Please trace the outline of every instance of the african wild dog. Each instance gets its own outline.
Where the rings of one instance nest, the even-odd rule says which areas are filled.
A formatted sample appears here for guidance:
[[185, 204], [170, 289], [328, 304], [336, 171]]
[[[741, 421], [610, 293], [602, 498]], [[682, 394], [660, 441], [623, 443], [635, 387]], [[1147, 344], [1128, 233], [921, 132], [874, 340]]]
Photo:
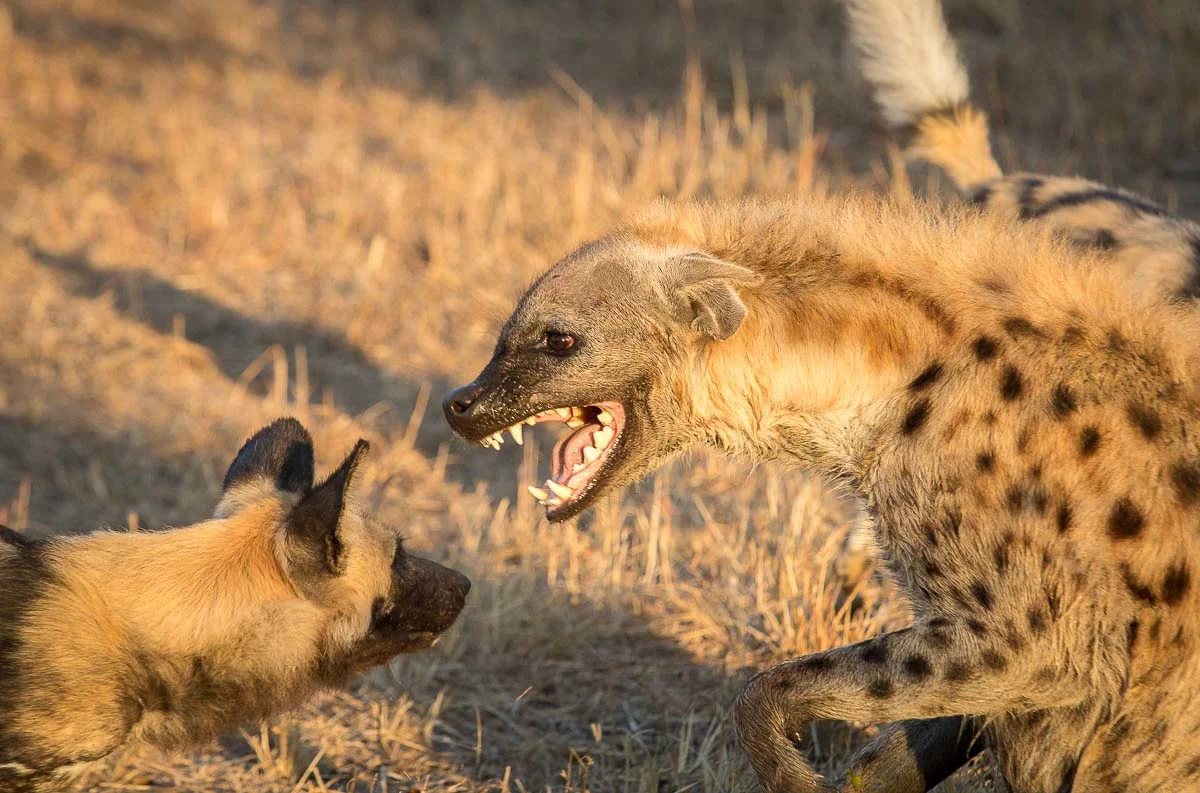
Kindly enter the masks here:
[[1077, 177], [1022, 173], [1004, 176], [991, 151], [987, 117], [971, 102], [967, 73], [944, 21], [939, 0], [845, 0], [851, 41], [859, 53], [862, 72], [870, 86], [886, 124], [912, 133], [909, 155], [943, 168], [971, 202], [983, 210], [1046, 226], [1076, 244], [1102, 251], [1108, 264], [1128, 273], [1132, 287], [1149, 291], [1169, 300], [1200, 300], [1200, 225], [1167, 213], [1163, 208], [1134, 193]]
[[92, 763], [139, 742], [174, 751], [195, 745], [234, 727], [300, 704], [318, 689], [343, 685], [353, 676], [398, 654], [428, 648], [457, 617], [471, 584], [463, 575], [406, 553], [395, 530], [364, 513], [355, 498], [354, 474], [368, 447], [363, 440], [325, 481], [314, 487], [313, 447], [308, 432], [294, 419], [280, 419], [257, 433], [245, 444], [229, 468], [214, 519], [182, 528], [140, 533], [101, 532], [34, 542], [4, 528], [0, 533], [0, 789], [7, 793], [56, 790]]
[[[1200, 454], [1195, 313], [1130, 290], [1123, 275], [1097, 265], [1098, 253], [1071, 246], [1037, 227], [966, 209], [941, 211], [862, 196], [777, 202], [660, 205], [557, 263], [526, 292], [502, 330], [493, 357], [475, 381], [448, 394], [443, 406], [450, 424], [468, 441], [493, 445], [501, 432], [533, 422], [564, 421], [574, 429], [556, 448], [543, 502], [552, 521], [577, 515], [607, 489], [634, 479], [694, 445], [706, 443], [755, 460], [788, 460], [855, 490], [876, 518], [878, 542], [917, 616], [910, 628], [781, 664], [752, 679], [734, 705], [737, 729], [766, 791], [816, 791], [824, 785], [793, 743], [812, 719], [916, 720], [883, 734], [885, 755], [908, 726], [911, 746], [929, 751], [915, 762], [916, 786], [957, 762], [955, 714], [983, 716], [988, 741], [1014, 791], [1147, 792], [1200, 786], [1200, 667], [1198, 661]], [[894, 777], [867, 774], [864, 785], [885, 790]]]

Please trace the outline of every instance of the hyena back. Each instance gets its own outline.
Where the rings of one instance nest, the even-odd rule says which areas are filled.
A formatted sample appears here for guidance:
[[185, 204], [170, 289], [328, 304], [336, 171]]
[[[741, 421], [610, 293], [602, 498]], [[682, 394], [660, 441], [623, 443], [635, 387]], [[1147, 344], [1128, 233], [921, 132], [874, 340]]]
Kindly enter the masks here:
[[[562, 418], [575, 431], [557, 447], [543, 503], [555, 521], [577, 514], [608, 488], [636, 478], [695, 444], [709, 444], [754, 460], [786, 460], [847, 485], [862, 497], [875, 518], [877, 543], [915, 609], [916, 621], [903, 631], [784, 663], [752, 679], [734, 706], [737, 729], [766, 791], [797, 793], [826, 789], [794, 743], [810, 720], [905, 721], [921, 750], [902, 789], [928, 785], [968, 753], [954, 715], [978, 716], [1014, 790], [1140, 793], [1200, 784], [1200, 726], [1195, 572], [1200, 561], [1200, 415], [1196, 407], [1195, 314], [1135, 292], [1097, 257], [1029, 226], [968, 210], [941, 212], [860, 198], [706, 205], [664, 203], [563, 259], [527, 291], [502, 331], [494, 356], [474, 382], [450, 394], [444, 406], [450, 423], [468, 440], [490, 443], [507, 427]], [[867, 775], [867, 789], [888, 790], [893, 778]]]

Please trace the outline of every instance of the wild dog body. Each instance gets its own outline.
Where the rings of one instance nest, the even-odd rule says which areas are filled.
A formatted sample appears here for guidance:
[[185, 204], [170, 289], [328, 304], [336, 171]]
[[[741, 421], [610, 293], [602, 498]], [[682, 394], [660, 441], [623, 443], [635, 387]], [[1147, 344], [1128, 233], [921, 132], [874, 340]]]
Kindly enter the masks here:
[[424, 648], [457, 617], [470, 584], [461, 575], [405, 553], [396, 532], [363, 513], [354, 500], [352, 475], [367, 446], [362, 442], [329, 479], [314, 488], [312, 447], [306, 431], [294, 420], [279, 420], [251, 439], [230, 468], [215, 519], [183, 528], [139, 533], [101, 532], [34, 543], [6, 530], [0, 541], [0, 790], [53, 791], [88, 764], [138, 742], [173, 751], [195, 745], [237, 726], [298, 705], [320, 688], [341, 686], [352, 676], [399, 653]]
[[[755, 677], [734, 706], [739, 733], [765, 789], [774, 793], [825, 789], [793, 742], [811, 719], [922, 720], [965, 714], [981, 716], [1010, 785], [1021, 792], [1159, 791], [1200, 785], [1197, 587], [1200, 425], [1195, 398], [1194, 317], [1130, 292], [1125, 281], [1082, 252], [1029, 228], [969, 211], [940, 215], [863, 198], [790, 204], [662, 205], [566, 258], [529, 289], [503, 330], [494, 356], [478, 379], [447, 397], [446, 416], [465, 439], [479, 441], [531, 415], [578, 407], [583, 438], [599, 432], [594, 405], [620, 405], [615, 434], [596, 461], [559, 460], [553, 478], [568, 491], [545, 499], [551, 520], [575, 515], [607, 487], [627, 482], [694, 444], [707, 443], [755, 460], [783, 459], [842, 483], [863, 497], [876, 520], [877, 540], [918, 616], [908, 629], [786, 663]], [[955, 739], [957, 720], [911, 721], [910, 748], [930, 747], [934, 775], [947, 771], [939, 741]], [[919, 756], [912, 785], [927, 783]], [[868, 779], [883, 790], [895, 778]]]
[[1156, 204], [1130, 192], [1081, 178], [1023, 173], [1004, 175], [992, 156], [986, 115], [971, 103], [967, 73], [947, 31], [939, 0], [846, 0], [852, 42], [860, 53], [862, 71], [872, 89], [884, 120], [891, 126], [913, 132], [909, 154], [943, 168], [972, 203], [986, 211], [1046, 226], [1076, 244], [1098, 250], [1108, 264], [1128, 273], [1130, 285], [1171, 301], [1200, 299], [1200, 225], [1169, 214]]

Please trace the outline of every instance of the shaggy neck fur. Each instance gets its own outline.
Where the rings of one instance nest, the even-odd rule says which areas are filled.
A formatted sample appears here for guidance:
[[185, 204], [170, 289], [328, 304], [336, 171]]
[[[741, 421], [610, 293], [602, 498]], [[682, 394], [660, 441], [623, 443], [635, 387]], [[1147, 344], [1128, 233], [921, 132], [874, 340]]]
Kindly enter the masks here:
[[[764, 278], [760, 285], [741, 291], [749, 316], [730, 340], [704, 345], [676, 388], [690, 405], [692, 422], [714, 444], [751, 458], [792, 460], [834, 478], [861, 482], [875, 463], [885, 430], [905, 421], [914, 384], [928, 366], [999, 326], [1017, 334], [1037, 327], [1109, 326], [1135, 349], [1153, 350], [1167, 368], [1179, 367], [1189, 344], [1162, 341], [1179, 335], [1170, 323], [1193, 325], [1193, 319], [1141, 303], [1095, 260], [1032, 230], [969, 212], [931, 212], [918, 205], [897, 205], [862, 196], [785, 203], [748, 201], [732, 205], [660, 203], [630, 225], [631, 234], [656, 246], [691, 247], [751, 269]], [[1076, 350], [1073, 359], [1086, 360], [1084, 350]]]

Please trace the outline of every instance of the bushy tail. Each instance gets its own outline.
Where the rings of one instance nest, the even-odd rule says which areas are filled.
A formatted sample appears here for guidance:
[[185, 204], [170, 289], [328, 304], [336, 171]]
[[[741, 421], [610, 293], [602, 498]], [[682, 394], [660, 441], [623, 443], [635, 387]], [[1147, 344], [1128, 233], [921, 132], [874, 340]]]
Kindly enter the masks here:
[[851, 38], [860, 55], [862, 73], [871, 86], [885, 122], [894, 127], [914, 128], [915, 136], [909, 150], [910, 156], [931, 162], [946, 171], [963, 192], [1003, 174], [990, 152], [989, 131], [985, 115], [970, 103], [968, 76], [945, 24], [939, 0], [845, 0]]

